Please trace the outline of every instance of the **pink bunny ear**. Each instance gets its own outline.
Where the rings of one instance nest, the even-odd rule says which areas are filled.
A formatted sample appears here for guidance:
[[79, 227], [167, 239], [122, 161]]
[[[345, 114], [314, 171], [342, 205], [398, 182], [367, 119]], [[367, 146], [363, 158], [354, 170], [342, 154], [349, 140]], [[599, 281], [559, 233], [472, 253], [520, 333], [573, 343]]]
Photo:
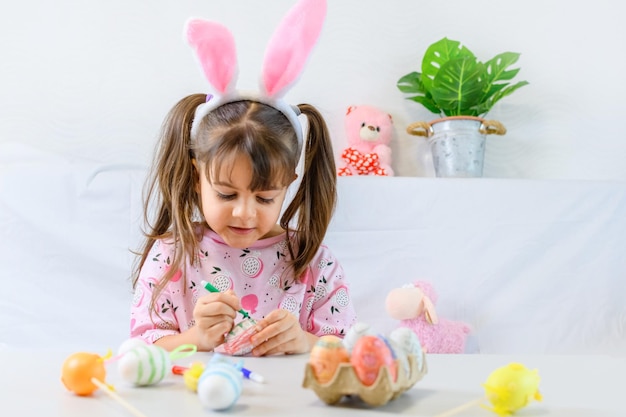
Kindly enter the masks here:
[[235, 86], [237, 70], [237, 62], [235, 42], [231, 33], [227, 28], [220, 24], [200, 19], [193, 19], [187, 22], [186, 29], [186, 35], [188, 43], [193, 47], [206, 77], [210, 84], [215, 88], [218, 93], [223, 94]]
[[269, 43], [266, 52], [263, 66], [262, 83], [267, 95], [276, 98], [282, 96], [291, 85], [297, 80], [303, 69], [308, 57], [319, 37], [326, 14], [326, 0], [301, 0], [293, 7], [283, 19]]

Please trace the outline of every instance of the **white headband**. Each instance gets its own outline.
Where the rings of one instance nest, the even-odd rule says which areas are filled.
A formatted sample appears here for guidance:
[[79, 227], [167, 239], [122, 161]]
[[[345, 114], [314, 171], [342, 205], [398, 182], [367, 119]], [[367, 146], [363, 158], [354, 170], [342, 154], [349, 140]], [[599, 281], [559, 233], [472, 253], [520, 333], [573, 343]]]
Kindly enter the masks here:
[[226, 95], [215, 97], [209, 93], [207, 96], [207, 101], [196, 108], [191, 130], [191, 137], [195, 138], [201, 121], [205, 117], [213, 110], [225, 104], [245, 100], [257, 102], [268, 105], [280, 111], [289, 121], [295, 130], [298, 141], [302, 146], [303, 140], [303, 129], [298, 117], [301, 113], [297, 106], [289, 104], [282, 99], [273, 99], [267, 96], [262, 95], [257, 92], [241, 92], [235, 91]]

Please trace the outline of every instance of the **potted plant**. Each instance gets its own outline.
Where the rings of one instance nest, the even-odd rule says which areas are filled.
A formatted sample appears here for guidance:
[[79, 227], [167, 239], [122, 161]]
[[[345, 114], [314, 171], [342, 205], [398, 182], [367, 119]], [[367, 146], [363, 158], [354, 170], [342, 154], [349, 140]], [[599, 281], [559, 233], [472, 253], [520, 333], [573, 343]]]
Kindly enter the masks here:
[[473, 53], [459, 42], [445, 37], [428, 47], [422, 59], [421, 72], [414, 71], [403, 76], [396, 83], [400, 91], [409, 95], [407, 99], [417, 102], [433, 113], [438, 114], [440, 118], [430, 122], [418, 122], [410, 124], [407, 129], [408, 134], [427, 137], [430, 142], [437, 176], [461, 176], [470, 177], [481, 176], [484, 156], [485, 138], [487, 134], [503, 134], [507, 132], [502, 124], [496, 121], [488, 121], [482, 118], [497, 102], [527, 84], [527, 80], [512, 83], [520, 68], [510, 69], [517, 61], [520, 53], [504, 52], [485, 62], [479, 61]]

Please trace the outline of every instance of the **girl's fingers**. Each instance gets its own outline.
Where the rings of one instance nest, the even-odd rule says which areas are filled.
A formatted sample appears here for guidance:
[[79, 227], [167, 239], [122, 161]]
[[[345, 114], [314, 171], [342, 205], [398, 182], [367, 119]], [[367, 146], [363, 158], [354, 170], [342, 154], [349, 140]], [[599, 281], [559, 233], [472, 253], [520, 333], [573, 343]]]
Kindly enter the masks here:
[[284, 311], [279, 311], [274, 314], [266, 316], [267, 320], [263, 320], [260, 324], [261, 330], [251, 338], [251, 342], [256, 346], [253, 350], [253, 354], [258, 356], [282, 353], [291, 353], [303, 351], [302, 342], [305, 341], [304, 332], [300, 327], [297, 319], [288, 312]]
[[[290, 332], [285, 332], [263, 342], [258, 346], [257, 346], [252, 350], [253, 355], [258, 356], [280, 354], [286, 354], [301, 353], [303, 350], [298, 333], [289, 331]], [[301, 330], [297, 329], [299, 333]]]
[[231, 328], [234, 323], [234, 318], [228, 315], [218, 315], [216, 316], [204, 316], [200, 318], [195, 322], [202, 327], [208, 329], [220, 324], [224, 323], [225, 326], [230, 326]]
[[268, 338], [283, 331], [292, 325], [291, 321], [296, 321], [296, 318], [292, 314], [285, 310], [274, 310], [267, 315], [261, 320], [257, 324], [257, 332], [263, 331]]
[[285, 344], [281, 342], [281, 338], [285, 335], [284, 334], [280, 334], [276, 336], [262, 341], [255, 347], [252, 352], [254, 356], [260, 356], [273, 354], [280, 353], [284, 353], [283, 345]]
[[237, 314], [237, 310], [230, 304], [226, 303], [219, 298], [202, 298], [204, 299], [199, 299], [196, 305], [196, 310], [198, 315], [210, 317], [211, 316], [221, 316], [223, 315], [231, 317], [233, 320]]
[[276, 328], [275, 324], [265, 325], [266, 326], [261, 325], [256, 327], [257, 332], [251, 338], [251, 342], [256, 345], [261, 343], [264, 341], [274, 337], [276, 334], [280, 333]]
[[201, 340], [201, 344], [208, 350], [213, 350], [217, 346], [221, 345], [225, 340], [225, 334], [233, 328], [226, 323], [228, 322], [220, 322], [208, 328], [196, 325], [198, 326], [196, 328], [199, 333], [199, 339]]

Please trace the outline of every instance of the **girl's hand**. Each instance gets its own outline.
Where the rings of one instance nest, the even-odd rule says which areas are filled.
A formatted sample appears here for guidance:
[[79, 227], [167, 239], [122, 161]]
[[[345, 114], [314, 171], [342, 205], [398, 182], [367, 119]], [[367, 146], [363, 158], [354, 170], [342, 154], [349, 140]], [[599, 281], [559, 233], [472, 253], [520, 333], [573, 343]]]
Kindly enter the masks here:
[[220, 293], [211, 293], [199, 298], [194, 308], [193, 315], [195, 322], [194, 329], [197, 335], [198, 341], [198, 350], [209, 351], [224, 342], [224, 335], [232, 330], [237, 312], [241, 307], [238, 297], [231, 291]]
[[271, 312], [263, 319], [257, 323], [257, 333], [251, 337], [251, 342], [255, 346], [252, 352], [253, 355], [258, 356], [280, 354], [289, 354], [304, 353], [310, 351], [311, 347], [315, 344], [317, 337], [303, 330], [297, 318], [287, 310], [278, 309]]

